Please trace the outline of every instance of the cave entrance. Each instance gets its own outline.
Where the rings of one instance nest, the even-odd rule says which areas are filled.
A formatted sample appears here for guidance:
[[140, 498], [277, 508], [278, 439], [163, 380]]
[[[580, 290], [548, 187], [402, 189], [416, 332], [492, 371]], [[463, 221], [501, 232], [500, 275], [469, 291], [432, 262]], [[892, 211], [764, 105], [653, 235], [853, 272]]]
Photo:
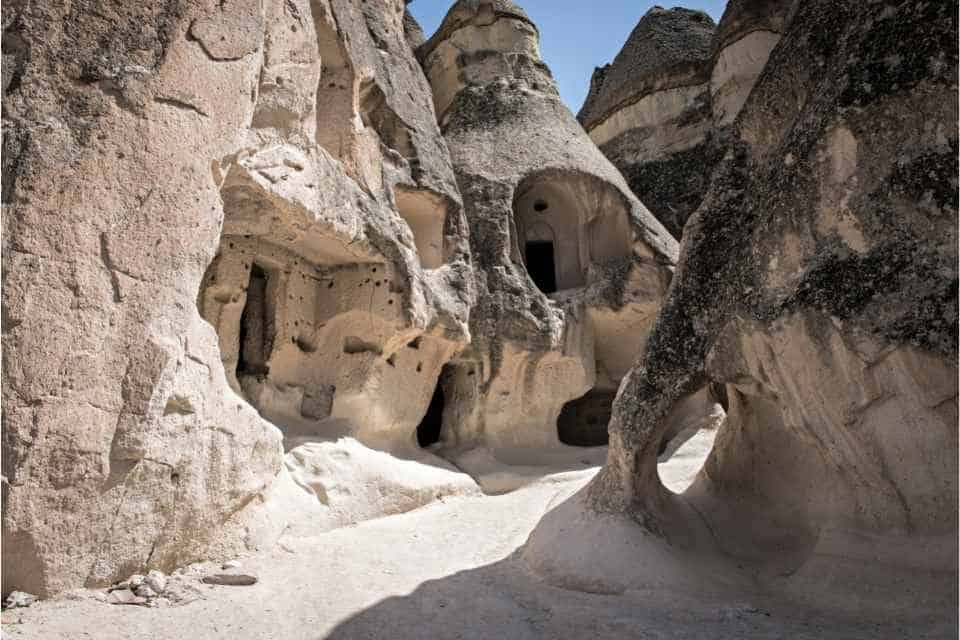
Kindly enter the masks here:
[[[553, 267], [545, 276], [555, 284], [547, 288], [537, 283], [543, 293], [584, 287], [590, 266], [628, 258], [632, 251], [632, 233], [629, 220], [631, 206], [618, 186], [586, 173], [549, 169], [531, 174], [522, 180], [515, 188], [513, 206], [514, 222], [518, 239], [516, 248], [519, 253], [535, 241], [553, 241]], [[528, 256], [528, 269], [533, 277], [531, 264], [535, 261]]]
[[417, 440], [420, 447], [426, 448], [440, 441], [445, 403], [445, 398], [442, 386], [442, 382], [443, 376], [441, 375], [438, 380], [426, 413], [417, 428]]
[[[657, 469], [661, 484], [672, 493], [681, 494], [694, 483], [709, 457], [719, 430], [726, 421], [726, 410], [730, 400], [740, 398], [739, 394], [735, 392], [729, 397], [726, 385], [712, 382], [696, 392], [678, 400], [662, 419], [664, 427], [657, 453], [658, 462]], [[772, 415], [762, 417], [761, 424], [773, 424]]]
[[544, 293], [548, 294], [556, 291], [556, 271], [554, 245], [552, 241], [544, 241], [539, 240], [526, 242], [525, 247], [526, 267], [531, 278], [539, 289]]
[[564, 405], [557, 421], [558, 437], [562, 443], [573, 446], [587, 447], [606, 446], [609, 440], [608, 425], [612, 411], [612, 406], [616, 393], [612, 391], [591, 391], [585, 395]]
[[239, 335], [239, 349], [236, 372], [238, 376], [265, 374], [269, 371], [267, 364], [271, 352], [274, 335], [273, 316], [268, 299], [269, 273], [255, 262], [251, 268], [246, 295], [246, 301], [240, 318]]

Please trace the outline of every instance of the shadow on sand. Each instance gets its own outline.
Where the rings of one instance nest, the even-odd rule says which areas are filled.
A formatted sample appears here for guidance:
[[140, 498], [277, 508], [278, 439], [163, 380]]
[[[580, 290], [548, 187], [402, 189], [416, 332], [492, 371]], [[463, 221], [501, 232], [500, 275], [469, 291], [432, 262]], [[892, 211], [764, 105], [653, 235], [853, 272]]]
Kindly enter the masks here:
[[423, 583], [409, 595], [384, 599], [339, 624], [325, 640], [451, 640], [484, 639], [524, 640], [719, 639], [737, 639], [848, 640], [956, 637], [955, 627], [940, 626], [931, 621], [932, 628], [920, 629], [915, 623], [896, 625], [851, 621], [803, 612], [759, 607], [736, 600], [710, 603], [683, 600], [663, 594], [634, 592], [613, 596], [570, 591], [546, 585], [530, 573], [517, 550], [509, 557], [492, 564]]

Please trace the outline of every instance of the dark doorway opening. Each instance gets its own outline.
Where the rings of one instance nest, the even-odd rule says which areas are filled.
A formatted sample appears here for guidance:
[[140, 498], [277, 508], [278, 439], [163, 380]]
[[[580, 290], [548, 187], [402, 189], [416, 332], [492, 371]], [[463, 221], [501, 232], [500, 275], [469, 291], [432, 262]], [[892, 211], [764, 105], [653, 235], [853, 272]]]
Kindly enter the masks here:
[[443, 415], [445, 404], [445, 398], [441, 383], [443, 374], [438, 381], [426, 413], [417, 428], [417, 440], [420, 447], [425, 448], [435, 443], [439, 442], [442, 428]]
[[526, 267], [531, 278], [539, 289], [544, 293], [552, 293], [557, 290], [556, 283], [554, 248], [553, 242], [547, 241], [530, 241], [525, 244]]
[[236, 374], [256, 375], [269, 373], [267, 364], [273, 345], [273, 318], [268, 302], [268, 273], [255, 263], [251, 269], [244, 308], [241, 314], [239, 336], [239, 350]]
[[608, 425], [612, 411], [612, 405], [615, 398], [615, 392], [591, 391], [585, 395], [564, 405], [557, 422], [558, 436], [561, 442], [568, 445], [585, 447], [604, 446], [609, 442]]

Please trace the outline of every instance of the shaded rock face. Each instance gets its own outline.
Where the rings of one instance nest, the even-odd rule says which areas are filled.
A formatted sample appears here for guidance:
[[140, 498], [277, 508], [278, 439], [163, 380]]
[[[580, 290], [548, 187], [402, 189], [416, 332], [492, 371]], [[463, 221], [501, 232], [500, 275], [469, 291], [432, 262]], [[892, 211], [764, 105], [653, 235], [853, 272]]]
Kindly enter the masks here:
[[667, 10], [656, 6], [644, 15], [613, 62], [594, 71], [589, 94], [578, 116], [591, 138], [624, 175], [634, 192], [675, 237], [679, 237], [684, 223], [703, 197], [716, 151], [710, 140], [712, 121], [710, 102], [710, 67], [715, 29], [713, 21], [705, 13], [679, 8]]
[[678, 8], [667, 10], [656, 6], [644, 15], [613, 62], [595, 70], [587, 99], [577, 117], [593, 140], [626, 177], [632, 189], [677, 239], [681, 236], [684, 224], [703, 199], [714, 167], [723, 155], [727, 142], [727, 132], [755, 83], [780, 35], [790, 4], [787, 0], [742, 0], [729, 2], [718, 26], [704, 13]]
[[250, 543], [244, 515], [262, 501], [282, 466], [282, 439], [348, 434], [388, 447], [411, 442], [443, 363], [467, 342], [467, 313], [472, 297], [466, 224], [450, 160], [433, 113], [428, 85], [406, 39], [404, 3], [290, 0], [265, 2], [181, 0], [141, 6], [103, 0], [60, 6], [10, 2], [3, 6], [3, 239], [3, 588], [45, 595], [70, 587], [105, 584], [146, 568], [169, 569], [205, 556], [227, 555]]
[[[404, 33], [405, 38], [409, 46], [414, 50], [424, 43], [426, 38], [421, 27], [408, 9], [405, 9], [403, 21]], [[411, 1], [407, 0], [406, 4], [409, 5]]]
[[[521, 10], [508, 1], [460, 1], [453, 6], [435, 35], [417, 51], [433, 90], [436, 110], [449, 147], [469, 223], [478, 299], [470, 317], [471, 345], [460, 357], [444, 385], [447, 409], [444, 418], [445, 441], [458, 447], [482, 442], [494, 448], [559, 446], [557, 420], [566, 405], [592, 393], [609, 397], [643, 344], [670, 278], [677, 248], [669, 234], [633, 196], [620, 175], [598, 151], [559, 99], [553, 78], [539, 56], [538, 31]], [[589, 415], [605, 424], [604, 411], [568, 409], [566, 415]], [[569, 440], [584, 443], [575, 433]]]
[[[539, 570], [568, 585], [638, 588], [649, 578], [598, 557], [586, 573], [549, 550], [558, 527], [585, 508], [598, 523], [615, 518], [626, 539], [636, 534], [641, 542], [625, 554], [647, 569], [655, 562], [662, 583], [724, 589], [758, 580], [764, 589], [843, 608], [874, 607], [896, 614], [921, 615], [952, 610], [956, 599], [957, 473], [957, 13], [948, 4], [834, 2], [801, 2], [734, 124], [732, 145], [715, 172], [706, 199], [687, 224], [677, 273], [638, 365], [627, 375], [614, 406], [609, 463], [581, 497], [548, 516], [526, 553]], [[657, 477], [656, 456], [668, 415], [679, 403], [711, 382], [724, 384], [729, 401], [728, 419], [696, 484], [681, 497], [666, 490]], [[581, 515], [565, 535], [590, 537], [590, 519]]]

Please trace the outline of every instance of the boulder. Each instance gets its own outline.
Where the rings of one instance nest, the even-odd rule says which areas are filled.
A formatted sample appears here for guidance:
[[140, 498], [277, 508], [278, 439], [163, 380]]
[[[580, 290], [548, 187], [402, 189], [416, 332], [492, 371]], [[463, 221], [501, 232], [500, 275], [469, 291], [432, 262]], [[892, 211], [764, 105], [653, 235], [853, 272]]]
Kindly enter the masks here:
[[206, 584], [226, 586], [251, 586], [257, 583], [257, 577], [246, 574], [212, 574], [202, 578], [202, 582]]
[[28, 607], [35, 603], [37, 598], [33, 595], [22, 591], [15, 590], [10, 592], [4, 600], [3, 605], [5, 609], [24, 607]]

